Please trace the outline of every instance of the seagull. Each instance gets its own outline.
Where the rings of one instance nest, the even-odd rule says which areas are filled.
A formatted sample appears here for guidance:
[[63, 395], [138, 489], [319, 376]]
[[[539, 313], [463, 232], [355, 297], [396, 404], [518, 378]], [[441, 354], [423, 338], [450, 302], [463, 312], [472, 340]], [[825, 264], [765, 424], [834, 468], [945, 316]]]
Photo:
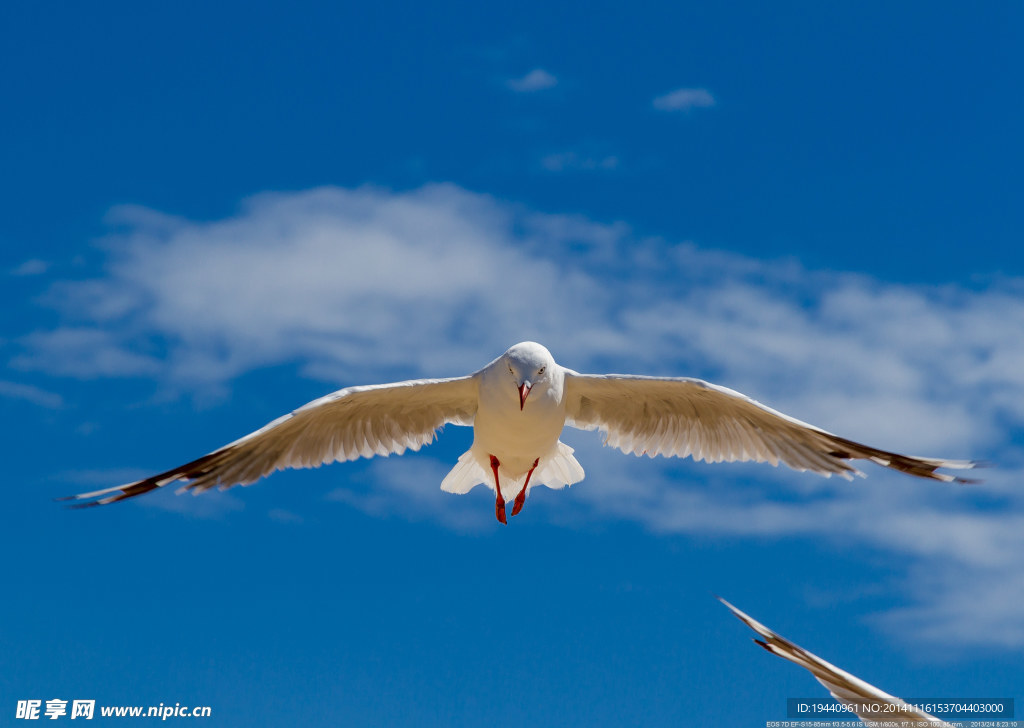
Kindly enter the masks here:
[[[792, 662], [808, 670], [823, 685], [828, 689], [832, 696], [869, 725], [917, 726], [924, 725], [936, 728], [954, 728], [950, 724], [893, 696], [829, 663], [776, 633], [723, 599], [718, 598], [737, 617], [762, 637], [754, 641], [769, 652]], [[837, 714], [830, 714], [833, 720]]]
[[513, 500], [512, 517], [521, 511], [530, 489], [540, 484], [556, 490], [581, 481], [585, 473], [570, 448], [558, 439], [565, 426], [604, 432], [606, 444], [635, 455], [684, 457], [707, 462], [756, 461], [850, 479], [861, 472], [848, 462], [859, 458], [918, 477], [948, 482], [973, 482], [937, 470], [973, 468], [976, 462], [910, 457], [859, 444], [775, 411], [735, 391], [694, 378], [668, 378], [615, 374], [582, 374], [557, 364], [546, 347], [532, 341], [517, 344], [472, 375], [443, 379], [426, 379], [345, 388], [313, 401], [251, 433], [196, 460], [136, 482], [64, 498], [85, 501], [72, 507], [99, 506], [130, 498], [179, 481], [192, 493], [253, 483], [275, 471], [415, 451], [432, 442], [445, 423], [473, 427], [474, 441], [440, 484], [444, 492], [463, 494], [482, 483], [495, 492], [495, 516], [505, 525], [507, 501]]

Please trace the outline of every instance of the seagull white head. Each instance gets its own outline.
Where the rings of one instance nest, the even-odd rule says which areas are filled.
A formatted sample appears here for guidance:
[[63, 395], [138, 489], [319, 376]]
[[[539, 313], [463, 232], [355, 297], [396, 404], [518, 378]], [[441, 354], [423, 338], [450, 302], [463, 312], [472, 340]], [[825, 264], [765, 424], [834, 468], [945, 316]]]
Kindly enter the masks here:
[[543, 346], [535, 342], [522, 342], [511, 347], [505, 352], [504, 361], [519, 393], [520, 409], [524, 408], [527, 397], [535, 387], [543, 387], [548, 384], [550, 375], [556, 365], [550, 352]]

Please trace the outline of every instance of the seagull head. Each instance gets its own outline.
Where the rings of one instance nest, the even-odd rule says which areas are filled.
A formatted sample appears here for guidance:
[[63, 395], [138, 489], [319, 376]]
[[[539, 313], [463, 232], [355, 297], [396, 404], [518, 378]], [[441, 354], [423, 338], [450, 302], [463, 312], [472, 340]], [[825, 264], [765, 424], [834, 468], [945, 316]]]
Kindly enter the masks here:
[[545, 387], [549, 381], [549, 376], [556, 366], [553, 357], [545, 347], [535, 342], [522, 342], [508, 349], [503, 358], [505, 364], [519, 394], [520, 408], [522, 410], [529, 394], [535, 387]]

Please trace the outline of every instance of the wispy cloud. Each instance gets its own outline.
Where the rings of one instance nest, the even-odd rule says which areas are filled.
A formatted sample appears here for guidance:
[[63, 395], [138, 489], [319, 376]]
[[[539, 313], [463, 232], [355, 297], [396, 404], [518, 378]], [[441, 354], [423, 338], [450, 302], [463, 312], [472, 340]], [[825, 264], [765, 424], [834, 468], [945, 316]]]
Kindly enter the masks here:
[[18, 369], [44, 371], [48, 373], [85, 379], [116, 376], [141, 376], [157, 374], [162, 367], [158, 359], [131, 350], [131, 346], [119, 334], [94, 326], [81, 327], [62, 327], [54, 330], [34, 332], [26, 337], [22, 342], [27, 353], [16, 356], [11, 360], [11, 366]]
[[63, 404], [63, 399], [59, 394], [42, 389], [32, 385], [4, 380], [0, 380], [0, 397], [21, 400], [49, 409], [59, 409]]
[[[209, 222], [178, 220], [136, 208], [120, 211], [119, 232], [103, 242], [107, 264], [91, 280], [55, 283], [47, 299], [66, 321], [60, 328], [24, 335], [18, 362], [52, 374], [94, 377], [146, 377], [187, 391], [223, 386], [247, 371], [285, 362], [301, 363], [306, 373], [344, 384], [463, 373], [483, 364], [516, 340], [548, 341], [556, 357], [577, 370], [699, 375], [742, 391], [784, 411], [849, 437], [912, 454], [988, 458], [1003, 466], [985, 473], [986, 483], [968, 488], [920, 482], [873, 468], [868, 479], [848, 484], [761, 466], [693, 466], [694, 479], [679, 483], [678, 462], [638, 460], [601, 448], [592, 433], [567, 434], [589, 473], [587, 480], [558, 497], [573, 499], [572, 509], [537, 509], [559, 523], [575, 517], [634, 520], [655, 532], [827, 540], [851, 549], [884, 549], [905, 564], [898, 583], [912, 604], [879, 619], [911, 641], [945, 637], [963, 642], [1024, 646], [1024, 615], [993, 600], [965, 598], [955, 578], [967, 574], [973, 594], [989, 591], [1013, 598], [1024, 580], [1024, 497], [1017, 486], [1024, 464], [1019, 432], [1024, 422], [1024, 301], [1019, 281], [1000, 281], [978, 288], [898, 284], [847, 273], [807, 270], [793, 261], [765, 261], [654, 238], [637, 238], [625, 224], [604, 225], [581, 217], [543, 214], [450, 185], [434, 185], [411, 191], [327, 189], [255, 196], [230, 218]], [[427, 457], [382, 460], [369, 467], [367, 488], [338, 490], [332, 497], [368, 512], [437, 520], [462, 530], [479, 521], [478, 503], [423, 487], [426, 470], [437, 483], [449, 466]]]
[[583, 171], [608, 171], [616, 169], [619, 165], [619, 158], [613, 155], [599, 156], [591, 156], [571, 151], [551, 154], [541, 158], [541, 167], [550, 172]]
[[510, 79], [506, 81], [506, 86], [513, 91], [520, 93], [528, 93], [548, 89], [556, 86], [558, 82], [556, 77], [547, 71], [541, 68], [537, 68], [532, 70], [522, 77]]
[[336, 489], [327, 494], [327, 501], [344, 503], [368, 514], [381, 517], [396, 516], [412, 521], [431, 520], [461, 532], [477, 532], [490, 523], [480, 520], [477, 498], [482, 494], [476, 491], [472, 497], [454, 498], [433, 485], [441, 482], [449, 467], [429, 457], [412, 456], [402, 459], [376, 460], [370, 465], [369, 478]]
[[681, 88], [655, 98], [652, 103], [655, 109], [663, 111], [687, 111], [697, 108], [708, 108], [714, 106], [716, 101], [710, 92], [702, 88]]
[[691, 466], [683, 479], [671, 461], [630, 458], [598, 445], [593, 439], [572, 433], [568, 438], [588, 472], [601, 474], [573, 488], [573, 505], [550, 513], [553, 520], [624, 518], [643, 523], [656, 532], [736, 539], [762, 538], [823, 541], [845, 550], [863, 548], [888, 552], [903, 566], [891, 570], [892, 589], [912, 604], [874, 616], [873, 621], [903, 643], [942, 642], [948, 648], [970, 645], [1024, 647], [1024, 615], [1012, 606], [1024, 597], [1024, 570], [1018, 557], [1024, 547], [1024, 501], [1017, 486], [1024, 475], [1024, 468], [984, 471], [987, 482], [983, 486], [957, 487], [911, 481], [902, 476], [866, 466], [867, 478], [851, 482], [753, 465]]
[[[576, 301], [601, 297], [593, 278], [566, 273], [565, 264], [535, 252], [575, 243], [555, 238], [557, 216], [542, 217], [448, 185], [434, 185], [403, 194], [365, 187], [357, 190], [321, 189], [297, 194], [263, 195], [248, 201], [239, 216], [220, 221], [166, 226], [158, 216], [132, 214], [129, 221], [118, 221], [126, 231], [103, 242], [111, 252], [104, 275], [90, 280], [55, 284], [46, 299], [74, 324], [26, 335], [14, 365], [66, 376], [146, 376], [188, 387], [222, 383], [252, 368], [288, 362], [303, 362], [308, 373], [335, 381], [342, 372], [374, 377], [459, 369], [478, 358], [481, 350], [501, 350], [517, 338], [550, 338], [567, 324]], [[529, 315], [536, 302], [551, 298], [564, 313], [553, 317]], [[514, 294], [494, 295], [511, 274], [516, 278]], [[603, 247], [607, 239], [580, 242]], [[604, 327], [600, 318], [588, 317], [594, 327]], [[579, 226], [567, 218], [563, 230]]]
[[[691, 373], [716, 378], [802, 417], [857, 437], [890, 439], [901, 448], [976, 451], [1024, 420], [1024, 340], [1011, 334], [1024, 327], [1024, 298], [1012, 281], [977, 290], [893, 284], [849, 274], [809, 271], [792, 262], [767, 262], [657, 239], [637, 239], [624, 224], [604, 225], [578, 217], [540, 214], [447, 184], [406, 191], [326, 189], [253, 197], [234, 218], [167, 227], [135, 214], [124, 232], [103, 242], [110, 252], [105, 271], [91, 280], [56, 283], [47, 298], [72, 324], [24, 335], [15, 363], [58, 375], [151, 377], [192, 386], [225, 382], [256, 367], [302, 361], [311, 373], [325, 377], [456, 372], [524, 337], [550, 341], [571, 367], [629, 367], [649, 373]], [[879, 422], [876, 412], [900, 412]]]
[[22, 277], [40, 275], [46, 272], [50, 268], [49, 263], [40, 259], [29, 259], [14, 268], [10, 271], [11, 275]]
[[275, 508], [268, 511], [268, 517], [273, 521], [284, 524], [300, 524], [304, 522], [304, 519], [299, 515], [285, 509]]
[[153, 494], [152, 498], [140, 500], [137, 505], [141, 507], [158, 509], [179, 514], [191, 518], [218, 520], [224, 518], [230, 513], [245, 509], [245, 500], [239, 493], [216, 490], [203, 493], [201, 497], [194, 494], [177, 494], [169, 490]]

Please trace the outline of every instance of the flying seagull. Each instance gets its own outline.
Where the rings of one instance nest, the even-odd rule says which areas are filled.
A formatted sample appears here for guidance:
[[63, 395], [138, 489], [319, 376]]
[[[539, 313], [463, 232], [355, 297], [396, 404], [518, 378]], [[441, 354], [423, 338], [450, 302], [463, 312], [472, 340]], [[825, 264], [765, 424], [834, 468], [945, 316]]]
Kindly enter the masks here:
[[771, 409], [735, 391], [697, 379], [582, 374], [558, 365], [545, 347], [532, 341], [517, 344], [473, 375], [446, 379], [427, 379], [345, 388], [309, 403], [254, 432], [191, 462], [137, 482], [68, 497], [88, 501], [77, 507], [102, 505], [130, 498], [179, 481], [192, 492], [250, 484], [280, 469], [317, 467], [322, 464], [416, 450], [434, 440], [439, 429], [448, 423], [474, 427], [474, 442], [440, 484], [443, 491], [462, 494], [482, 483], [496, 492], [495, 514], [499, 522], [506, 523], [506, 502], [514, 498], [512, 516], [520, 513], [530, 488], [541, 484], [556, 490], [583, 480], [584, 470], [559, 437], [565, 425], [604, 432], [606, 444], [635, 455], [686, 457], [712, 462], [750, 460], [848, 478], [861, 473], [847, 461], [860, 458], [919, 477], [943, 481], [971, 482], [942, 472], [938, 468], [967, 469], [975, 462], [911, 457], [869, 447], [835, 435]]
[[[938, 728], [953, 728], [953, 726], [889, 694], [829, 663], [774, 632], [725, 600], [718, 598], [738, 618], [762, 637], [754, 641], [769, 652], [788, 660], [808, 670], [823, 685], [827, 688], [834, 698], [845, 705], [868, 725], [918, 726], [922, 725]], [[838, 714], [830, 714], [830, 719], [835, 720]]]

